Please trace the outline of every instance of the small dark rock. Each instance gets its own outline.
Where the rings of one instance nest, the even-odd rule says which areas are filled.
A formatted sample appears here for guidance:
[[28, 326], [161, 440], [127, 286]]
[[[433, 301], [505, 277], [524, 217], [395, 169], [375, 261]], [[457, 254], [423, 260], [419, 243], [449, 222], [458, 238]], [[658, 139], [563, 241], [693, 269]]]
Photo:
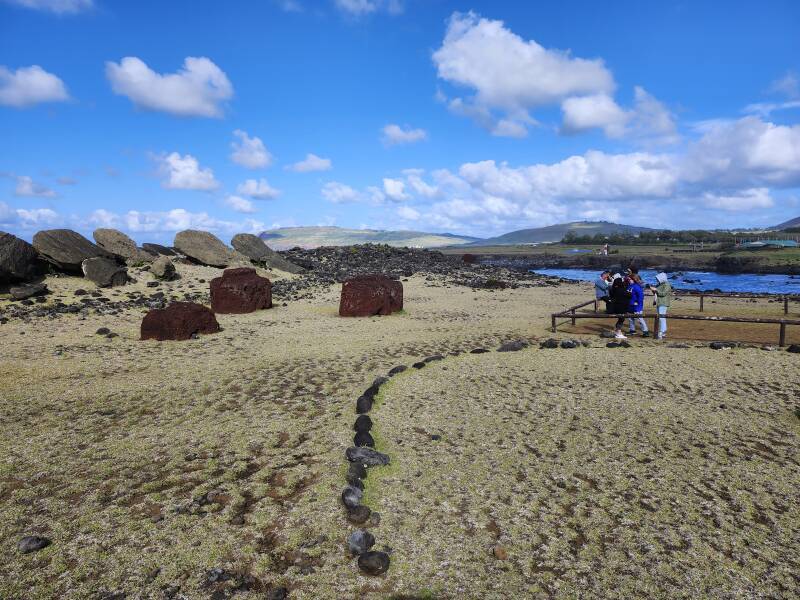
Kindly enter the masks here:
[[540, 348], [553, 349], [558, 348], [559, 344], [558, 340], [551, 338], [549, 339], [544, 341], [540, 343]]
[[346, 476], [346, 480], [349, 485], [359, 489], [363, 491], [364, 489], [364, 483], [360, 478], [353, 476], [349, 471]]
[[390, 464], [390, 457], [387, 455], [376, 451], [370, 448], [358, 447], [351, 447], [346, 450], [346, 458], [351, 462], [358, 462], [367, 467], [378, 466], [384, 466]]
[[102, 328], [97, 329], [96, 334], [99, 335], [107, 335], [111, 332], [109, 328], [105, 327], [100, 327]]
[[39, 536], [24, 536], [18, 543], [18, 549], [21, 553], [25, 554], [41, 550], [50, 545], [51, 544], [51, 540], [45, 537]]
[[388, 377], [392, 377], [407, 370], [408, 367], [404, 365], [401, 365], [394, 367], [388, 372]]
[[441, 355], [434, 355], [424, 359], [423, 362], [428, 363], [439, 361], [443, 360], [445, 358]]
[[413, 364], [412, 367], [416, 369], [421, 369], [425, 367], [427, 363], [423, 361], [421, 361]]
[[608, 342], [606, 345], [607, 348], [617, 348], [621, 347], [621, 344], [618, 342], [614, 341], [612, 342]]
[[793, 344], [789, 346], [788, 345], [787, 352], [800, 354], [800, 344]]
[[375, 543], [375, 537], [369, 532], [362, 529], [358, 529], [351, 534], [348, 538], [348, 547], [352, 556], [357, 556], [369, 551]]
[[368, 472], [366, 468], [363, 464], [357, 462], [353, 462], [349, 464], [348, 471], [348, 476], [353, 476], [357, 478], [363, 479], [367, 478]]
[[157, 281], [150, 281], [146, 283], [146, 286], [149, 288], [155, 288], [159, 286], [161, 284]]
[[74, 295], [77, 296], [82, 296], [87, 294], [88, 293], [86, 290], [82, 289], [78, 289], [74, 291]]
[[385, 377], [379, 377], [374, 380], [374, 381], [371, 387], [374, 387], [379, 388], [383, 385], [389, 381], [389, 379]]
[[479, 354], [491, 352], [487, 349], [483, 348], [477, 348], [470, 351], [471, 354]]
[[523, 340], [517, 340], [504, 343], [496, 350], [499, 352], [511, 352], [520, 351], [528, 347], [529, 344]]
[[277, 587], [270, 590], [267, 595], [267, 600], [285, 600], [289, 595], [287, 588], [283, 587]]
[[367, 506], [359, 505], [348, 509], [348, 513], [347, 518], [351, 523], [356, 524], [363, 524], [371, 517], [371, 510]]
[[375, 576], [380, 575], [386, 572], [390, 565], [390, 559], [388, 554], [384, 552], [376, 552], [370, 551], [359, 555], [358, 562], [359, 569], [365, 574]]
[[362, 432], [360, 431], [355, 434], [354, 439], [354, 445], [358, 447], [374, 447], [375, 443], [373, 438], [369, 432]]
[[712, 349], [716, 350], [731, 349], [735, 347], [735, 343], [727, 342], [716, 341], [710, 343], [709, 346]]
[[362, 497], [363, 497], [363, 491], [356, 487], [349, 485], [344, 488], [341, 496], [342, 502], [346, 507], [351, 509], [359, 505]]
[[371, 410], [373, 402], [372, 399], [366, 396], [362, 396], [357, 399], [356, 408], [356, 414], [363, 414], [367, 413]]
[[372, 422], [369, 416], [361, 413], [355, 422], [353, 429], [358, 432], [367, 432], [371, 430], [372, 426]]
[[442, 436], [438, 434], [432, 434], [430, 437], [432, 441], [440, 441]]
[[565, 340], [561, 341], [560, 346], [563, 349], [572, 349], [576, 348], [580, 346], [580, 342], [579, 342], [575, 340]]

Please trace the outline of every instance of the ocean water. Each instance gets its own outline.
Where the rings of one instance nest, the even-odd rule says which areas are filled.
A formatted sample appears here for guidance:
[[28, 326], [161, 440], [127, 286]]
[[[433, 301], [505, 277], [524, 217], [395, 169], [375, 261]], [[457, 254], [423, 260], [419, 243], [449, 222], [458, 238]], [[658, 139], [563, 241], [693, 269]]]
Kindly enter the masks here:
[[[673, 287], [677, 289], [688, 290], [699, 290], [704, 291], [717, 289], [723, 292], [782, 294], [795, 294], [800, 295], [800, 276], [770, 274], [766, 275], [752, 274], [742, 274], [730, 275], [707, 272], [689, 271], [667, 272]], [[601, 271], [580, 269], [536, 269], [531, 272], [574, 280], [587, 281], [594, 281], [599, 275]], [[645, 282], [653, 285], [657, 284], [655, 277], [658, 271], [652, 270], [641, 270], [639, 274]]]

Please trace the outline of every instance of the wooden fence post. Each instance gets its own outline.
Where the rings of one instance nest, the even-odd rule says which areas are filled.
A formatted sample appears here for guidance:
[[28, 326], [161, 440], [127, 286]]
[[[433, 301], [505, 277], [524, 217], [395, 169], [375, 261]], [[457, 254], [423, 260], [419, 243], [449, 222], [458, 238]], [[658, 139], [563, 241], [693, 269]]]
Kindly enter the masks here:
[[656, 307], [656, 314], [654, 315], [653, 324], [653, 335], [654, 337], [658, 337], [659, 333], [659, 320], [660, 316]]
[[785, 346], [785, 340], [786, 324], [781, 322], [780, 326], [779, 341], [779, 346], [781, 347]]
[[571, 312], [571, 313], [573, 316], [572, 320], [571, 318], [571, 323], [573, 327], [576, 325], [576, 320], [574, 317], [575, 313], [575, 309], [574, 308]]
[[556, 316], [554, 315], [551, 316], [552, 320], [552, 325], [551, 329], [554, 334], [556, 331]]
[[701, 294], [700, 297], [700, 312], [703, 312], [704, 310], [704, 295]]

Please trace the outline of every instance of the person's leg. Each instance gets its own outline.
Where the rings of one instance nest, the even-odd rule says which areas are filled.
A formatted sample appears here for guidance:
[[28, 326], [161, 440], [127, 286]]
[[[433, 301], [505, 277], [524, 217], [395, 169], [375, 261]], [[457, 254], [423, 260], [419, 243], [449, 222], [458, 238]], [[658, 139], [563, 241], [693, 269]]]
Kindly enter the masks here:
[[[648, 327], [645, 320], [643, 316], [639, 316], [638, 319], [640, 326], [642, 332], [646, 334], [649, 333]], [[636, 313], [643, 315], [643, 313], [639, 312], [641, 313]]]
[[665, 336], [667, 329], [666, 314], [667, 316], [668, 306], [658, 306], [657, 309], [660, 317], [659, 320], [659, 337], [662, 338]]
[[629, 318], [629, 332], [631, 335], [635, 334], [635, 322], [634, 318]]

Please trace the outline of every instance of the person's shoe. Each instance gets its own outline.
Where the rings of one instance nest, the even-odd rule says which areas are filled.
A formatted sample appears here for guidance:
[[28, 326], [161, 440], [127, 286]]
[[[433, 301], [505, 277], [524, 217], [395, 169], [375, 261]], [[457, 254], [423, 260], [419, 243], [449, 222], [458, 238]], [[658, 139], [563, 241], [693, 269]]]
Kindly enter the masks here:
[[646, 338], [650, 337], [650, 333], [647, 331], [646, 331], [642, 333], [642, 337], [645, 338]]
[[623, 334], [620, 332], [614, 335], [615, 339], [627, 339], [627, 337]]
[[628, 334], [630, 336], [634, 336], [636, 335], [636, 331], [634, 329], [633, 331], [629, 331]]

